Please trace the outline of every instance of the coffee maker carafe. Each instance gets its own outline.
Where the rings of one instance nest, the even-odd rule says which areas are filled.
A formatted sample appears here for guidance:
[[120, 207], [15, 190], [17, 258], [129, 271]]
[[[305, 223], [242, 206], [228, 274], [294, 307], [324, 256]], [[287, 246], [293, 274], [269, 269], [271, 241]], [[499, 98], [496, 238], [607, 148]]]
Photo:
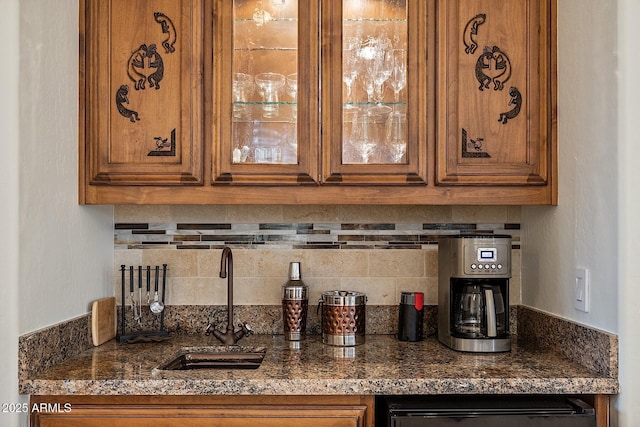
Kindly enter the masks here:
[[498, 352], [510, 350], [508, 294], [511, 271], [511, 237], [502, 235], [461, 235], [442, 238], [439, 242], [438, 301], [438, 336], [440, 341], [454, 350], [473, 352]]

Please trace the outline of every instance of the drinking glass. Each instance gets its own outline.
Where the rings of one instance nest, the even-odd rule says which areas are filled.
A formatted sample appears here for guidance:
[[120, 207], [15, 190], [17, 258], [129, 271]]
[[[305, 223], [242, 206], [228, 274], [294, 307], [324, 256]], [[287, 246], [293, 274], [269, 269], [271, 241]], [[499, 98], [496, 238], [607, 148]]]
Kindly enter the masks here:
[[247, 102], [252, 93], [254, 88], [253, 79], [251, 75], [243, 73], [234, 73], [233, 80], [233, 95], [234, 97], [233, 114], [234, 119], [250, 119], [250, 107]]
[[259, 92], [263, 101], [263, 118], [273, 118], [279, 116], [279, 93], [285, 85], [286, 77], [282, 74], [270, 72], [262, 73], [255, 76], [255, 81], [260, 90]]
[[287, 92], [292, 99], [294, 103], [292, 107], [292, 119], [295, 120], [297, 119], [297, 103], [298, 73], [293, 73], [286, 76]]

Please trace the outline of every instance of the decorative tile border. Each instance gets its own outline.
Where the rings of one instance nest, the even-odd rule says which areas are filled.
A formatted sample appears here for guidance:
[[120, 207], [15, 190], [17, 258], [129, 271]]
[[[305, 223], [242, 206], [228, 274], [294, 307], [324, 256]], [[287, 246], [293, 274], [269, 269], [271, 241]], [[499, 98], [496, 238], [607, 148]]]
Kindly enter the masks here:
[[514, 249], [520, 249], [520, 224], [509, 223], [497, 224], [414, 223], [225, 223], [117, 223], [115, 227], [115, 249], [151, 249], [155, 248], [196, 249], [216, 249], [226, 245], [245, 248], [298, 249], [421, 249], [437, 243], [438, 236], [465, 233], [490, 234], [508, 234], [512, 236]]

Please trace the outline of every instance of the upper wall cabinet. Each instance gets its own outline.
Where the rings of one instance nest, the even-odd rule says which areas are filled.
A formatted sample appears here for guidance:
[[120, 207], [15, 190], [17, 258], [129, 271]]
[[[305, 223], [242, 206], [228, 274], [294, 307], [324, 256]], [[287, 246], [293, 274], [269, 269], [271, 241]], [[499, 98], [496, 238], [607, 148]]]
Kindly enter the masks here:
[[445, 1], [367, 0], [86, 0], [81, 3], [81, 154], [80, 203], [267, 204], [551, 204], [557, 203], [555, 110], [555, 0], [449, 0]]
[[114, 185], [190, 185], [203, 183], [202, 166], [201, 95], [203, 54], [202, 49], [202, 8], [199, 0], [101, 0], [87, 2], [83, 14], [85, 28], [81, 56], [81, 120], [85, 141], [80, 147], [83, 154], [87, 186]]

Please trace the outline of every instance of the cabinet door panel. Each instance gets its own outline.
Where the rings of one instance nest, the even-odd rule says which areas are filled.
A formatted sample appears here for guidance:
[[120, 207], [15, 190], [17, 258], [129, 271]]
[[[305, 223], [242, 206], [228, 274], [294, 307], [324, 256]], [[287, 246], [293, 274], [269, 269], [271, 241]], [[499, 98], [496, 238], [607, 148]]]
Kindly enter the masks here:
[[544, 185], [548, 180], [548, 160], [551, 134], [550, 129], [549, 85], [550, 78], [549, 49], [549, 5], [547, 1], [458, 0], [439, 3], [439, 52], [442, 59], [439, 69], [438, 157], [437, 176], [439, 184]]
[[213, 73], [213, 99], [218, 100], [206, 117], [211, 117], [213, 184], [313, 184], [317, 182], [318, 148], [318, 73], [318, 5], [317, 1], [266, 2], [258, 0], [220, 0], [215, 3], [216, 24], [207, 34], [214, 40]]
[[86, 62], [88, 78], [82, 91], [88, 100], [84, 108], [86, 122], [84, 148], [89, 184], [198, 184], [203, 182], [202, 172], [201, 127], [200, 120], [202, 57], [200, 37], [201, 7], [200, 0], [102, 0], [86, 3]]
[[149, 426], [160, 427], [242, 427], [256, 425], [267, 427], [364, 427], [366, 420], [366, 406], [346, 407], [333, 406], [310, 409], [292, 406], [288, 407], [258, 408], [248, 406], [213, 409], [192, 407], [174, 408], [160, 407], [136, 407], [125, 409], [115, 407], [97, 406], [92, 408], [74, 408], [69, 414], [36, 414], [33, 419], [33, 427], [79, 427], [83, 426], [104, 427], [145, 427]]
[[427, 74], [426, 50], [429, 27], [427, 8], [432, 7], [421, 2], [391, 1], [368, 1], [356, 2], [336, 0], [324, 3], [323, 28], [332, 29], [323, 33], [325, 49], [323, 53], [323, 143], [324, 155], [323, 176], [325, 182], [340, 184], [420, 184], [426, 183], [427, 155], [426, 126], [427, 100], [435, 94], [430, 90], [433, 74]]

